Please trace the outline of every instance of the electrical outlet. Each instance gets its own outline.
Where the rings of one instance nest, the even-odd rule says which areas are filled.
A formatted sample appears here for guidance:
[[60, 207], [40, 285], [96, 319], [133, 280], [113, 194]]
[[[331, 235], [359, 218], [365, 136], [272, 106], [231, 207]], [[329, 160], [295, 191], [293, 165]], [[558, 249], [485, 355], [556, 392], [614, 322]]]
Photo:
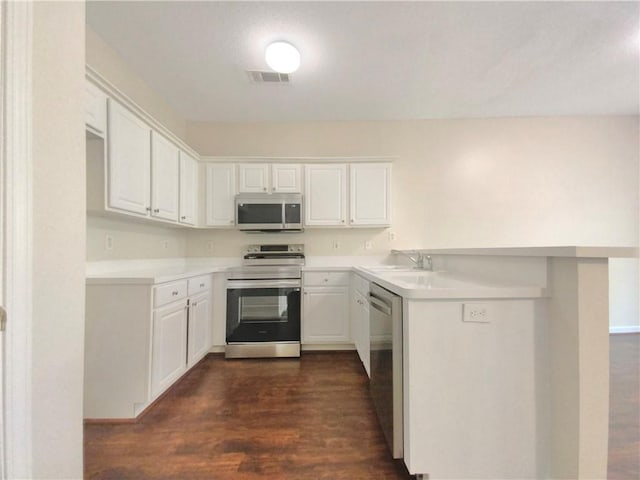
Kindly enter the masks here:
[[169, 241], [167, 240], [163, 240], [162, 242], [162, 246], [164, 249], [168, 249], [169, 247]]
[[106, 235], [105, 236], [105, 249], [106, 251], [110, 251], [113, 250], [114, 242], [113, 236], [108, 234]]
[[335, 250], [339, 249], [340, 245], [338, 241], [337, 240], [333, 240], [332, 243], [332, 248]]
[[463, 322], [482, 323], [491, 323], [491, 314], [490, 305], [487, 303], [465, 303], [463, 306]]
[[372, 241], [368, 240], [366, 240], [364, 246], [365, 250], [371, 250], [373, 248], [373, 244]]
[[388, 232], [388, 240], [390, 241], [394, 241], [396, 240], [396, 236], [395, 232], [390, 232], [392, 231]]
[[214, 250], [214, 243], [213, 241], [209, 241], [208, 243], [207, 241], [207, 248], [208, 252], [213, 252]]

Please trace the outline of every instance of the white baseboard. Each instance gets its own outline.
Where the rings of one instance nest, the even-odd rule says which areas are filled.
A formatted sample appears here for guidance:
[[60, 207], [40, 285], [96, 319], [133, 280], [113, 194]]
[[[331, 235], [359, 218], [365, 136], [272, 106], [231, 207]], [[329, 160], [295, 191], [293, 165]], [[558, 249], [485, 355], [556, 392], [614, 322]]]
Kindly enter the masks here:
[[609, 333], [612, 334], [635, 333], [640, 333], [640, 325], [636, 326], [610, 326]]

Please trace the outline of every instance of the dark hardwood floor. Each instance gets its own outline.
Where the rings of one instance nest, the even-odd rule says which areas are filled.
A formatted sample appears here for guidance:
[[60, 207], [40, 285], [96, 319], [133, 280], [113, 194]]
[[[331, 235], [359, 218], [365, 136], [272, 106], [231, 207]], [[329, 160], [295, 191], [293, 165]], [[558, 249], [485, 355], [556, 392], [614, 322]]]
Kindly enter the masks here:
[[226, 361], [220, 356], [210, 355], [181, 381], [136, 424], [85, 425], [85, 478], [116, 479], [367, 479], [410, 479], [402, 463], [391, 460], [368, 396], [366, 376], [355, 352], [337, 353], [304, 353], [301, 359], [247, 360]]
[[609, 451], [608, 480], [635, 480], [640, 479], [640, 334], [620, 334], [610, 336], [610, 384]]
[[[244, 360], [226, 361], [220, 356], [210, 355], [181, 381], [136, 424], [94, 424], [85, 426], [85, 478], [92, 479], [323, 479], [410, 479], [402, 463], [390, 459], [367, 393], [366, 376], [355, 353], [307, 353], [299, 360]], [[640, 334], [611, 336], [611, 402], [608, 480], [640, 479]]]

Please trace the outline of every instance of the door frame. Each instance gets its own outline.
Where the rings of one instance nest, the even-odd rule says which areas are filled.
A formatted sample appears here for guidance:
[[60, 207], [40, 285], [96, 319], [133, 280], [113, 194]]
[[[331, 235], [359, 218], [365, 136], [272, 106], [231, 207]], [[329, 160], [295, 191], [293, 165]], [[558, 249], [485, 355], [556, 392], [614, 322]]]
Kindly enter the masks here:
[[2, 8], [0, 80], [3, 94], [1, 104], [2, 147], [0, 151], [1, 185], [3, 194], [2, 243], [2, 277], [3, 301], [8, 312], [7, 328], [4, 337], [3, 407], [4, 439], [3, 446], [4, 468], [3, 475], [7, 478], [32, 478], [33, 463], [32, 448], [32, 392], [31, 388], [32, 316], [32, 250], [33, 243], [32, 216], [32, 56], [33, 2], [2, 2]]

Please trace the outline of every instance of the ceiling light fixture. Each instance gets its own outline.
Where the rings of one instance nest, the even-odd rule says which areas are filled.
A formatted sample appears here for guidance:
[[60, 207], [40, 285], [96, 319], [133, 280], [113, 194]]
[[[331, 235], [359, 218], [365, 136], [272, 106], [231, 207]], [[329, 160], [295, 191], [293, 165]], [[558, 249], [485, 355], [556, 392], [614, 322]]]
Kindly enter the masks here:
[[265, 58], [266, 62], [270, 68], [279, 73], [289, 74], [297, 70], [300, 65], [300, 53], [292, 44], [282, 41], [277, 41], [268, 45], [265, 51]]

